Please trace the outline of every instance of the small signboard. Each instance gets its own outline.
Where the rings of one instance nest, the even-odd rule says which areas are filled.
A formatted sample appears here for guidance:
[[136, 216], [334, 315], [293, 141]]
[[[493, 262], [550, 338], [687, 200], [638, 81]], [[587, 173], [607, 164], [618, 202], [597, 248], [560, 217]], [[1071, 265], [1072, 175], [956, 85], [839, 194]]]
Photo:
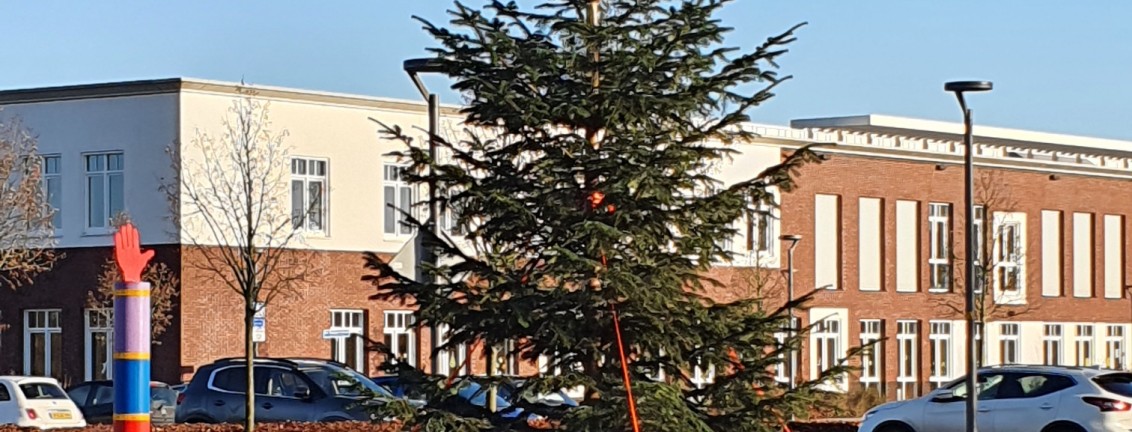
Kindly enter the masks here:
[[332, 339], [348, 337], [355, 332], [350, 329], [343, 329], [340, 328], [336, 329], [331, 329], [323, 330], [322, 335], [322, 339]]
[[265, 342], [266, 338], [266, 318], [253, 318], [253, 333], [252, 331], [253, 342], [260, 343]]
[[253, 318], [253, 327], [252, 338], [254, 343], [262, 343], [266, 341], [266, 320], [265, 305], [260, 302], [256, 302], [256, 311]]

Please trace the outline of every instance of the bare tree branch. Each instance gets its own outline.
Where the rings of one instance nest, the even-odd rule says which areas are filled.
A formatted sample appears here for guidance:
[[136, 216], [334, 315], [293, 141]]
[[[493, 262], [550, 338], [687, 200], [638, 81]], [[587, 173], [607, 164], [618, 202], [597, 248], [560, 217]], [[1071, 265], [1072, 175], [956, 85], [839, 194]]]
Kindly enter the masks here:
[[55, 211], [49, 204], [46, 188], [43, 182], [43, 160], [38, 153], [37, 140], [23, 125], [19, 118], [0, 118], [0, 286], [15, 289], [31, 282], [35, 276], [50, 269], [60, 257], [55, 250], [53, 219]]

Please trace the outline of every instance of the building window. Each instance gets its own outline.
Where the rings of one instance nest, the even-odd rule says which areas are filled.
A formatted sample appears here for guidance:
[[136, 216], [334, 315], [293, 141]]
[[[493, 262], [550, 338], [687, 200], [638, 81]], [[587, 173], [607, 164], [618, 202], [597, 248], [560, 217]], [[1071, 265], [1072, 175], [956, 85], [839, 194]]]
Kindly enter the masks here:
[[951, 379], [952, 369], [952, 325], [948, 322], [931, 322], [929, 336], [931, 353], [931, 369], [929, 379], [933, 389], [940, 387]]
[[1106, 367], [1117, 370], [1126, 370], [1125, 351], [1125, 333], [1123, 325], [1108, 325], [1107, 330], [1105, 343], [1106, 353]]
[[518, 375], [519, 367], [515, 340], [507, 339], [502, 343], [495, 346], [493, 352], [495, 360], [495, 375], [502, 375], [513, 376]]
[[871, 319], [867, 320], [861, 320], [860, 325], [860, 345], [868, 347], [862, 352], [860, 381], [865, 388], [875, 387], [879, 388], [882, 378], [884, 351], [882, 343], [883, 333], [883, 329], [882, 320]]
[[985, 227], [986, 221], [986, 211], [985, 206], [977, 205], [974, 209], [973, 231], [976, 244], [974, 251], [974, 259], [976, 271], [975, 292], [981, 294], [985, 286], [985, 274], [986, 268], [983, 267], [984, 261], [984, 256], [988, 254], [986, 247], [986, 231]]
[[[468, 373], [470, 366], [467, 361], [467, 347], [464, 343], [439, 351], [437, 355], [437, 363], [435, 367], [438, 373], [448, 376], [458, 376]], [[446, 324], [438, 324], [436, 328], [437, 334], [437, 341], [438, 347], [442, 346], [448, 342], [450, 331], [450, 327]]]
[[769, 254], [772, 250], [772, 246], [775, 239], [773, 221], [773, 217], [768, 209], [761, 209], [758, 211], [752, 212], [748, 212], [747, 219], [746, 245], [747, 251], [763, 254]]
[[85, 377], [86, 381], [101, 380], [109, 380], [113, 378], [113, 369], [112, 365], [113, 353], [113, 310], [108, 308], [86, 309], [85, 342]]
[[365, 334], [364, 311], [358, 310], [332, 310], [330, 330], [336, 335], [331, 339], [332, 358], [336, 361], [345, 364], [355, 371], [365, 373], [365, 351], [364, 346]]
[[43, 156], [42, 167], [44, 190], [48, 204], [50, 205], [53, 211], [52, 227], [57, 230], [62, 228], [62, 185], [61, 156], [55, 155]]
[[384, 183], [383, 187], [384, 201], [384, 234], [409, 235], [413, 233], [413, 227], [405, 224], [407, 220], [405, 214], [416, 215], [415, 211], [412, 205], [416, 198], [415, 192], [411, 185], [403, 179], [408, 167], [401, 165], [385, 164], [384, 169]]
[[1044, 324], [1043, 343], [1043, 365], [1061, 365], [1062, 361], [1062, 326], [1057, 324]]
[[24, 374], [35, 376], [49, 376], [58, 379], [62, 379], [62, 331], [60, 321], [61, 310], [56, 309], [49, 310], [26, 310], [24, 316]]
[[438, 196], [441, 200], [438, 212], [438, 224], [443, 231], [456, 235], [462, 234], [462, 229], [458, 226], [459, 214], [459, 209], [450, 201], [451, 197], [455, 196], [457, 192], [449, 190], [447, 191], [438, 191]]
[[88, 229], [104, 230], [108, 228], [110, 219], [124, 211], [124, 155], [120, 153], [89, 154], [85, 156], [86, 188], [86, 199], [87, 211], [86, 224]]
[[950, 289], [951, 283], [951, 228], [950, 224], [951, 210], [951, 205], [942, 203], [929, 203], [929, 223], [930, 253], [929, 257], [930, 289], [934, 291], [946, 291]]
[[917, 392], [918, 368], [918, 323], [914, 321], [897, 321], [898, 330], [897, 334], [898, 354], [897, 399], [902, 400], [916, 397]]
[[1011, 221], [1002, 223], [998, 228], [998, 236], [995, 247], [996, 251], [995, 280], [997, 292], [1016, 292], [1021, 289], [1022, 255], [1021, 251], [1022, 239], [1022, 230], [1019, 222]]
[[313, 232], [325, 232], [327, 209], [327, 161], [321, 160], [298, 158], [291, 158], [291, 189], [292, 211], [292, 224], [294, 229], [302, 229]]
[[835, 318], [828, 318], [819, 322], [815, 329], [813, 334], [815, 341], [814, 346], [817, 365], [816, 373], [823, 373], [837, 366], [839, 362], [839, 357], [841, 352], [840, 341], [841, 329], [839, 320]]
[[775, 380], [780, 383], [789, 384], [791, 376], [791, 370], [794, 369], [796, 356], [792, 355], [791, 348], [787, 345], [787, 341], [799, 322], [797, 318], [793, 318], [790, 322], [785, 322], [781, 324], [780, 330], [774, 333], [779, 361], [775, 368]]
[[691, 383], [698, 389], [701, 389], [714, 382], [715, 369], [715, 365], [708, 365], [705, 371], [702, 365], [697, 365], [693, 367], [693, 371], [691, 379]]
[[1075, 338], [1076, 365], [1084, 367], [1095, 365], [1094, 354], [1094, 329], [1092, 325], [1076, 325], [1077, 332]]
[[392, 353], [397, 361], [403, 361], [415, 366], [417, 355], [416, 339], [412, 327], [414, 321], [412, 312], [408, 311], [386, 311], [384, 314], [384, 342], [386, 346]]
[[1001, 331], [1000, 344], [1000, 364], [1004, 365], [1019, 364], [1020, 330], [1018, 324], [1001, 324], [1000, 331]]

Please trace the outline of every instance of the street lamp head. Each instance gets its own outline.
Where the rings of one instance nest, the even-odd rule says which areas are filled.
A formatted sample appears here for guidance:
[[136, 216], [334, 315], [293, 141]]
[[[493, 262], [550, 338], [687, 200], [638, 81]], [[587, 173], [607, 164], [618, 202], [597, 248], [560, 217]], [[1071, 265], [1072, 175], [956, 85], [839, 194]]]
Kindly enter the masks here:
[[795, 242], [801, 241], [802, 237], [801, 235], [793, 234], [788, 234], [780, 236], [780, 240]]
[[416, 59], [411, 59], [403, 61], [403, 69], [410, 74], [441, 72], [443, 71], [438, 60], [434, 58], [418, 58]]
[[956, 81], [945, 83], [945, 91], [958, 93], [967, 92], [980, 92], [992, 90], [993, 86], [992, 82], [988, 81]]

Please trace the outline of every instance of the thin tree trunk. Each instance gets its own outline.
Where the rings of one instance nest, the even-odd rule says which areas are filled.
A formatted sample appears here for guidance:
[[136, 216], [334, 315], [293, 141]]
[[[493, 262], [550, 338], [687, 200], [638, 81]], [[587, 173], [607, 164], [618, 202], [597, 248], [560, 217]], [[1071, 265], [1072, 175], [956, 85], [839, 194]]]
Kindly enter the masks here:
[[255, 428], [254, 357], [254, 344], [253, 340], [254, 310], [255, 304], [254, 299], [246, 296], [244, 316], [245, 330], [244, 334], [245, 340], [245, 359], [247, 376], [246, 377], [247, 386], [246, 391], [245, 409], [246, 413], [244, 428], [245, 432], [253, 432]]

